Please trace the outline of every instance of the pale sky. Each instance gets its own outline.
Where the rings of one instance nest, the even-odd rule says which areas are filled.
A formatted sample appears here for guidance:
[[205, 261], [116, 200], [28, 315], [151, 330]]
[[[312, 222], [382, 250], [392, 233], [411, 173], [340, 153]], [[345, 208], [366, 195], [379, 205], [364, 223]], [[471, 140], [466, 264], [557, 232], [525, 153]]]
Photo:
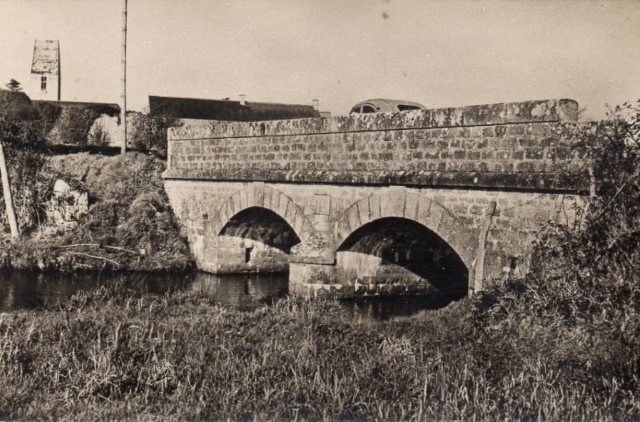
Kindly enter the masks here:
[[[640, 98], [640, 1], [542, 1], [303, 0], [129, 0], [128, 73], [128, 108], [138, 110], [148, 105], [148, 95], [238, 99], [238, 94], [246, 94], [247, 100], [307, 104], [319, 97], [322, 110], [345, 115], [353, 104], [368, 98], [388, 98], [418, 101], [431, 108], [551, 98], [571, 98], [577, 100], [591, 119], [603, 116], [605, 102], [613, 105]], [[62, 100], [118, 102], [120, 95], [120, 71], [122, 0], [0, 0], [0, 82], [4, 85], [11, 77], [28, 84], [34, 39], [59, 39], [62, 48]]]

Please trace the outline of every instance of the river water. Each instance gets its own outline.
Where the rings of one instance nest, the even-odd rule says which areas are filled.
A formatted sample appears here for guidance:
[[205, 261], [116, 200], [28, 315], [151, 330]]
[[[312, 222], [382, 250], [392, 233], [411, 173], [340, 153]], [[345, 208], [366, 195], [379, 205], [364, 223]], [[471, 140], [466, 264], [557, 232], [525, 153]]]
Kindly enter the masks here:
[[[177, 291], [194, 290], [209, 295], [217, 304], [243, 310], [251, 310], [263, 304], [268, 304], [288, 294], [288, 274], [252, 275], [215, 275], [204, 273], [174, 274], [134, 273], [118, 274], [101, 274], [91, 273], [69, 274], [49, 274], [12, 271], [0, 273], [0, 312], [9, 312], [22, 309], [40, 309], [56, 305], [82, 290], [88, 291], [103, 285], [117, 283], [137, 293], [158, 294], [170, 294]], [[361, 298], [341, 301], [348, 314], [357, 319], [386, 319], [399, 316], [408, 316], [423, 310], [434, 309], [445, 305], [446, 301], [435, 297], [425, 296], [416, 297], [373, 298]]]

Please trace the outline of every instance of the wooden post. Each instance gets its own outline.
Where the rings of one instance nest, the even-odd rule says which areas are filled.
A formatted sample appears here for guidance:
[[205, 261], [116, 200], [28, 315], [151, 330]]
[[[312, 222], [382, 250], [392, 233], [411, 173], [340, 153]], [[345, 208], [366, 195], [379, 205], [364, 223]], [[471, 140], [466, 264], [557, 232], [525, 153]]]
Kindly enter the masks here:
[[596, 184], [596, 180], [594, 167], [594, 163], [592, 162], [589, 166], [588, 170], [590, 182], [589, 195], [591, 199], [595, 198], [597, 194]]
[[121, 91], [121, 112], [122, 134], [121, 155], [127, 152], [127, 128], [126, 113], [127, 109], [126, 100], [126, 54], [127, 32], [127, 0], [123, 0], [123, 9], [122, 32], [122, 68]]
[[10, 186], [10, 179], [6, 163], [2, 141], [0, 138], [0, 169], [2, 182], [2, 186], [4, 197], [7, 216], [9, 222], [11, 233], [12, 240], [17, 240], [20, 238], [20, 234], [15, 213]]
[[491, 201], [487, 210], [486, 218], [479, 237], [478, 250], [475, 262], [474, 275], [473, 293], [478, 293], [483, 289], [484, 269], [485, 254], [486, 242], [494, 213], [497, 205], [495, 201]]

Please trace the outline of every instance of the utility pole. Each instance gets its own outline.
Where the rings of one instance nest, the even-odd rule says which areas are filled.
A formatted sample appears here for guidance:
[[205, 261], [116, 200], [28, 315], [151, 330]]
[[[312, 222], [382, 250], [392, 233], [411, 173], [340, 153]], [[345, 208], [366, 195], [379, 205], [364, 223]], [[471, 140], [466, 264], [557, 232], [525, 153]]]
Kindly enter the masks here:
[[0, 139], [0, 170], [2, 182], [2, 187], [6, 210], [11, 232], [11, 236], [13, 240], [19, 240], [20, 234], [14, 208], [10, 186], [10, 181], [3, 148], [2, 139]]
[[122, 68], [121, 91], [121, 111], [122, 135], [121, 154], [125, 154], [127, 149], [127, 131], [126, 110], [127, 112], [126, 103], [126, 54], [127, 32], [127, 0], [123, 0], [122, 48]]

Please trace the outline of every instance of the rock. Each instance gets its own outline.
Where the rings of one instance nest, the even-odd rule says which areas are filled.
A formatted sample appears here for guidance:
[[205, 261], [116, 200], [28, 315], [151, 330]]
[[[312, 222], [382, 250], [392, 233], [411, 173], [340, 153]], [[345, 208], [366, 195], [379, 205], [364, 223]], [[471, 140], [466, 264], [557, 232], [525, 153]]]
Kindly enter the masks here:
[[46, 205], [46, 215], [49, 222], [57, 228], [65, 228], [76, 225], [79, 218], [83, 215], [87, 213], [89, 208], [88, 193], [80, 189], [72, 188], [68, 183], [59, 178], [54, 184], [53, 195]]

